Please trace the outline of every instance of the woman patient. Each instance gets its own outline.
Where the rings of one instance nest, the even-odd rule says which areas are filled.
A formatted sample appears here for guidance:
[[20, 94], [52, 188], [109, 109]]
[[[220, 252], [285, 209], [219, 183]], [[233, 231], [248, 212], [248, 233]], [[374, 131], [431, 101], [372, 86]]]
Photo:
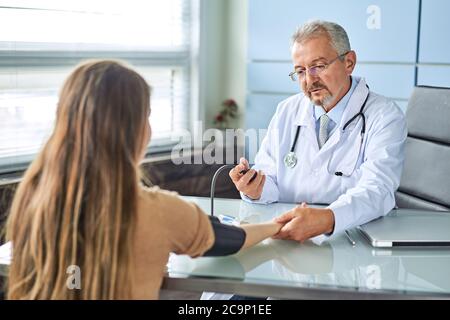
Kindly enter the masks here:
[[[207, 215], [195, 204], [184, 201], [175, 194], [155, 187], [147, 188], [140, 184], [139, 166], [151, 137], [150, 117], [150, 88], [144, 79], [133, 70], [116, 61], [91, 61], [78, 66], [66, 81], [60, 93], [54, 130], [46, 144], [26, 172], [14, 198], [7, 224], [6, 238], [13, 243], [12, 261], [9, 271], [7, 298], [12, 299], [157, 299], [170, 252], [192, 256], [233, 254], [279, 232], [281, 224], [271, 222], [244, 226], [240, 228], [221, 224]], [[67, 284], [70, 274], [66, 271], [73, 265], [80, 267], [81, 289], [71, 289]]]

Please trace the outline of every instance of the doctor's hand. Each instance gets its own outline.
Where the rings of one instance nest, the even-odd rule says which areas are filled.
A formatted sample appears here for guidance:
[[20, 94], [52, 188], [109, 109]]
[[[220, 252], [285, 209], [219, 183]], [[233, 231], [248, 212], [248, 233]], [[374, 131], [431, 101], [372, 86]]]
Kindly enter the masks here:
[[333, 232], [334, 228], [334, 214], [331, 209], [323, 208], [311, 208], [306, 205], [306, 203], [302, 203], [302, 205], [298, 206], [293, 209], [274, 219], [275, 222], [286, 224], [281, 228], [280, 232], [273, 237], [275, 239], [296, 240], [294, 241], [302, 242], [308, 239], [325, 233], [327, 234]]
[[[249, 170], [249, 163], [245, 158], [241, 158], [240, 163], [231, 170], [230, 169], [229, 175], [234, 184], [238, 190], [251, 199], [258, 200], [261, 196], [266, 177], [265, 176], [262, 171], [257, 172], [256, 170], [252, 169]], [[246, 173], [241, 172], [246, 170]]]

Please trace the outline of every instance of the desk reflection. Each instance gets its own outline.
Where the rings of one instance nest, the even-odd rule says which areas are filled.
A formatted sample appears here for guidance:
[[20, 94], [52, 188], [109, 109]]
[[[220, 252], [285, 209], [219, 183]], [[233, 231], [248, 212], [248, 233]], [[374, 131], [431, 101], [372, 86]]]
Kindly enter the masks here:
[[[346, 288], [355, 288], [365, 290], [391, 290], [404, 292], [417, 292], [450, 293], [450, 248], [407, 248], [377, 249], [372, 247], [357, 230], [350, 230], [351, 236], [356, 242], [355, 246], [351, 245], [344, 234], [335, 235], [328, 241], [318, 245], [310, 241], [300, 244], [296, 242], [270, 239], [256, 246], [229, 257], [191, 259], [185, 256], [171, 256], [168, 266], [169, 273], [185, 275], [237, 280], [258, 283], [273, 283], [290, 286]], [[236, 217], [242, 222], [256, 223], [269, 220], [293, 208], [297, 204], [279, 203], [265, 205], [248, 203], [240, 200], [216, 199], [216, 214], [228, 214]], [[204, 211], [209, 212], [210, 203], [208, 198], [186, 197], [190, 201], [197, 203]]]
[[[215, 258], [211, 257], [194, 259], [184, 256], [171, 256], [169, 264], [169, 273], [177, 273], [209, 277], [261, 282], [268, 281], [310, 287], [328, 287], [393, 290], [398, 291], [408, 290], [424, 292], [450, 292], [450, 279], [443, 279], [439, 275], [446, 274], [450, 267], [450, 250], [444, 253], [440, 250], [435, 252], [426, 251], [427, 259], [423, 259], [424, 253], [411, 250], [377, 250], [370, 247], [361, 237], [357, 237], [357, 245], [352, 247], [343, 234], [332, 241], [319, 246], [309, 241], [302, 244], [293, 241], [269, 240], [232, 256]], [[357, 231], [353, 231], [351, 235], [357, 235]]]

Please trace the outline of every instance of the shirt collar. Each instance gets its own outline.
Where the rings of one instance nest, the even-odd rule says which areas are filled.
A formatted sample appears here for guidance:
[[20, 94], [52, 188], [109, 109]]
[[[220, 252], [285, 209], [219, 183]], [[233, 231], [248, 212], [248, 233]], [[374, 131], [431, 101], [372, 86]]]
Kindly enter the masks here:
[[[346, 94], [327, 114], [332, 121], [336, 124], [340, 123], [345, 109], [358, 83], [357, 79], [355, 77], [351, 77], [351, 86]], [[317, 121], [322, 115], [326, 113], [322, 107], [314, 105], [310, 103], [314, 111], [314, 120]]]

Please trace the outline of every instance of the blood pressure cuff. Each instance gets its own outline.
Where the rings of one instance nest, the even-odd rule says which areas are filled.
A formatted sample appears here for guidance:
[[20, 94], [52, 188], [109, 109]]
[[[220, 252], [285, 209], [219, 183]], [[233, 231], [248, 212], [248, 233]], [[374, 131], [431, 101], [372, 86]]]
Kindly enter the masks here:
[[245, 231], [241, 228], [234, 226], [226, 224], [221, 223], [219, 219], [213, 216], [209, 216], [214, 231], [215, 237], [215, 241], [213, 245], [209, 250], [205, 252], [203, 256], [221, 256], [230, 255], [235, 253], [241, 249], [245, 241], [246, 237]]

